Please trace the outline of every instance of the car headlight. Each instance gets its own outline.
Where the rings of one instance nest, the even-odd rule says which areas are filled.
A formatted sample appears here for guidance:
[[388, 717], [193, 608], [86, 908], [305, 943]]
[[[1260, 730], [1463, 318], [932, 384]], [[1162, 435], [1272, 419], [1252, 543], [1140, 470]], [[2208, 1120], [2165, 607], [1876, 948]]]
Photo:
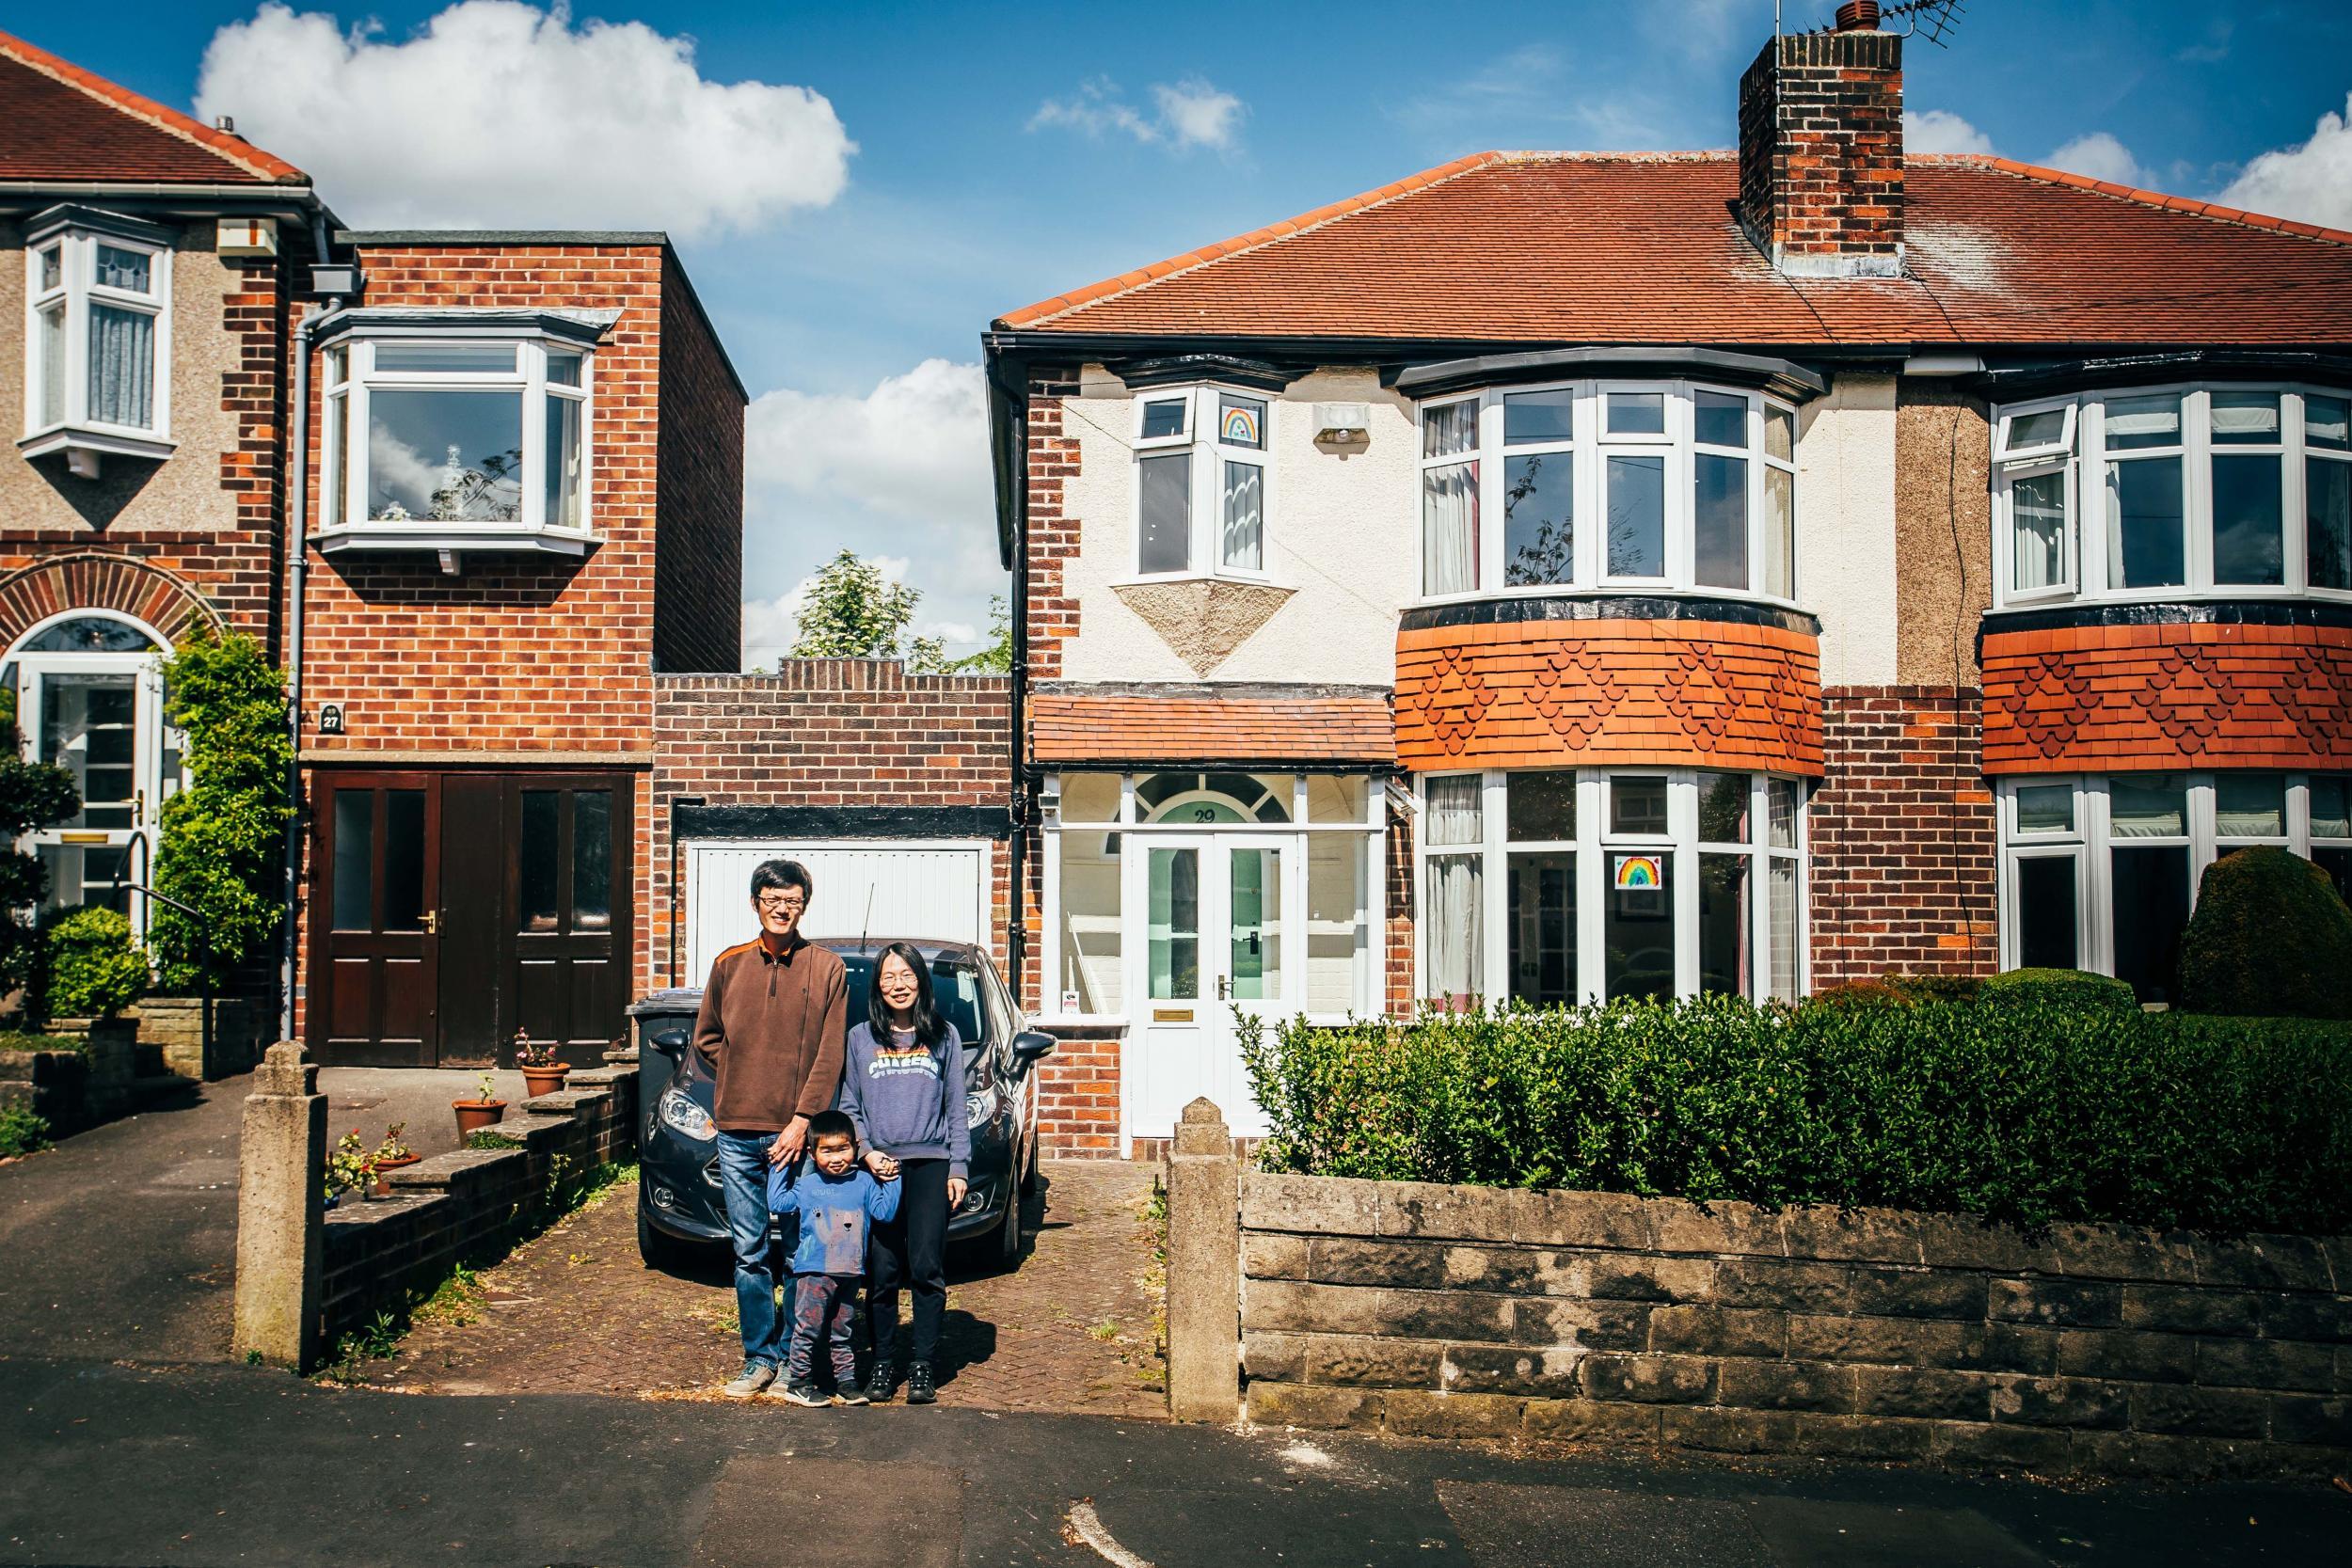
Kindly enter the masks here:
[[699, 1141], [709, 1141], [715, 1138], [717, 1129], [712, 1119], [689, 1094], [672, 1087], [664, 1093], [660, 1102], [660, 1117], [663, 1125], [688, 1138]]
[[993, 1085], [976, 1092], [968, 1093], [966, 1102], [968, 1126], [976, 1128], [992, 1119], [998, 1111], [1001, 1101]]

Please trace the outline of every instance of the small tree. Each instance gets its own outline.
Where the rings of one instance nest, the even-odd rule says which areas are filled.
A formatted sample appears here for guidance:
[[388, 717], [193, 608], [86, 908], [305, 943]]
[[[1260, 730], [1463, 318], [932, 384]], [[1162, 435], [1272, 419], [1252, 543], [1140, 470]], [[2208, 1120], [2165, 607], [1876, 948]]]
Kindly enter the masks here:
[[285, 834], [290, 813], [285, 798], [292, 755], [284, 679], [254, 638], [199, 626], [163, 663], [169, 721], [185, 731], [189, 784], [164, 805], [153, 879], [158, 892], [201, 911], [199, 923], [157, 901], [149, 930], [167, 989], [184, 991], [208, 977], [216, 988], [276, 936], [281, 923]]
[[797, 615], [800, 636], [790, 653], [798, 657], [900, 657], [904, 653], [900, 645], [922, 594], [905, 583], [887, 582], [879, 567], [845, 546], [816, 576]]
[[81, 811], [81, 799], [71, 775], [59, 768], [24, 760], [13, 690], [0, 689], [0, 990], [15, 990], [31, 980], [42, 944], [35, 916], [47, 893], [47, 873], [36, 855], [12, 847], [25, 832], [60, 825]]

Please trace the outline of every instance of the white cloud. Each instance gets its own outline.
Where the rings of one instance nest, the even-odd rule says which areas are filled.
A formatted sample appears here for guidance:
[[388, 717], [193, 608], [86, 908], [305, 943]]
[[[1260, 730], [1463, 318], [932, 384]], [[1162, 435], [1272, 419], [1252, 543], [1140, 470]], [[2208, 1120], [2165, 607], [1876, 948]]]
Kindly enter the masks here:
[[977, 527], [992, 516], [984, 390], [980, 366], [931, 357], [901, 375], [885, 378], [867, 395], [815, 394], [787, 389], [771, 390], [755, 400], [747, 415], [746, 463], [749, 489], [777, 491], [827, 502], [846, 501], [914, 523], [956, 520]]
[[405, 40], [388, 41], [372, 20], [342, 32], [330, 13], [295, 11], [276, 1], [215, 33], [202, 61], [195, 107], [201, 118], [232, 113], [244, 135], [306, 168], [347, 219], [371, 226], [661, 228], [681, 236], [756, 230], [799, 208], [826, 206], [843, 190], [852, 144], [828, 99], [803, 87], [707, 80], [697, 68], [691, 39], [666, 36], [641, 23], [574, 22], [563, 3], [547, 11], [517, 0], [460, 0]]
[[1904, 144], [1906, 152], [1991, 154], [1994, 150], [1991, 139], [1962, 116], [1947, 110], [1933, 109], [1922, 111], [1906, 110], [1903, 116]]
[[1030, 131], [1064, 125], [1096, 137], [1114, 131], [1147, 145], [1165, 145], [1178, 151], [1200, 146], [1227, 153], [1238, 149], [1241, 125], [1248, 111], [1237, 96], [1221, 90], [1205, 79], [1194, 75], [1173, 84], [1155, 84], [1150, 89], [1158, 113], [1149, 118], [1127, 102], [1116, 83], [1103, 76], [1083, 83], [1073, 98], [1042, 103], [1027, 123]]
[[2255, 158], [2216, 199], [2222, 204], [2254, 212], [2335, 227], [2352, 227], [2352, 96], [2348, 94], [2344, 113], [2323, 113], [2309, 141], [2295, 147], [2268, 151]]
[[2074, 138], [2049, 153], [2042, 162], [2047, 166], [2094, 179], [2139, 188], [2153, 187], [2159, 182], [2156, 176], [2137, 164], [2131, 151], [2116, 137], [2107, 132], [2094, 132]]

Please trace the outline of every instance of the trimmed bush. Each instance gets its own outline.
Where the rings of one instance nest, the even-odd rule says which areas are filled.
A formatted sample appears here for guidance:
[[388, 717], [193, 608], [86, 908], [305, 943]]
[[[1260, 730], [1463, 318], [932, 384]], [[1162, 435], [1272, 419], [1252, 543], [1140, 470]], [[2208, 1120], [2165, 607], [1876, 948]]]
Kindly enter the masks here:
[[23, 1105], [0, 1106], [0, 1158], [15, 1157], [48, 1147], [48, 1122]]
[[128, 920], [121, 913], [102, 906], [87, 906], [58, 916], [46, 925], [42, 1001], [48, 1017], [108, 1017], [137, 1001], [151, 982], [148, 959], [134, 942]]
[[2236, 850], [2213, 862], [2201, 879], [2197, 906], [2183, 937], [2180, 959], [2182, 1006], [2187, 1010], [2223, 1014], [2344, 1019], [2352, 1016], [2352, 914], [2326, 872], [2309, 861], [2273, 846]]
[[2352, 1038], [2326, 1025], [2057, 1005], [2027, 992], [1998, 1003], [1784, 1006], [1719, 996], [1569, 1009], [1518, 1009], [1316, 1028], [1298, 1021], [1244, 1030], [1244, 1060], [1271, 1131], [1259, 1157], [1267, 1169], [1380, 1179], [1600, 1190], [1780, 1205], [1814, 1203], [1972, 1213], [2037, 1229], [2063, 1221], [2110, 1221], [2232, 1231], [2339, 1232], [2352, 1226]]
[[2080, 969], [2024, 968], [2000, 973], [1979, 981], [1977, 995], [1986, 1002], [2035, 1002], [2060, 1007], [2137, 1009], [2140, 1004], [2129, 982]]

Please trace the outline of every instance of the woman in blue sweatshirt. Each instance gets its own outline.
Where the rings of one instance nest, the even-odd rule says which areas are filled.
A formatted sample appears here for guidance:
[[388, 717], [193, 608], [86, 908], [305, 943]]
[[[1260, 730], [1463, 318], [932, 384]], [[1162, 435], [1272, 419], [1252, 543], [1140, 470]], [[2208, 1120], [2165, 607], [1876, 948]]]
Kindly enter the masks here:
[[947, 1218], [962, 1201], [968, 1181], [969, 1132], [964, 1050], [957, 1029], [936, 1009], [929, 968], [912, 945], [897, 942], [882, 949], [868, 990], [866, 1020], [849, 1030], [838, 1104], [856, 1123], [867, 1166], [878, 1178], [898, 1177], [901, 1195], [897, 1217], [873, 1227], [866, 1307], [874, 1352], [866, 1394], [880, 1403], [896, 1390], [899, 1292], [902, 1285], [913, 1291], [913, 1325], [906, 1376], [909, 1403], [930, 1403], [934, 1397], [933, 1364], [945, 1306], [944, 1251]]

